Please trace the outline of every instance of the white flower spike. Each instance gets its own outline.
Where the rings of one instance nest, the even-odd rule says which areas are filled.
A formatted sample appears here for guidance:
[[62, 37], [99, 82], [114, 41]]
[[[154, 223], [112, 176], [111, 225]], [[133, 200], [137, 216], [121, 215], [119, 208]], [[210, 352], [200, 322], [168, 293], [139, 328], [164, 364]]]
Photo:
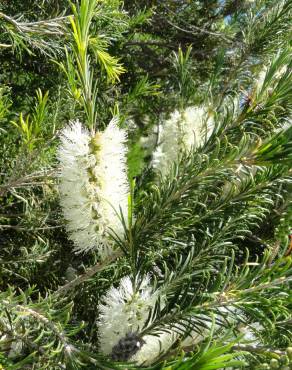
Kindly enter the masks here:
[[150, 364], [161, 353], [165, 352], [172, 344], [176, 338], [176, 334], [172, 331], [168, 332], [163, 332], [158, 335], [146, 335], [140, 338], [139, 333], [145, 325], [149, 317], [150, 311], [155, 305], [159, 296], [159, 291], [154, 291], [150, 284], [149, 276], [146, 276], [141, 282], [139, 288], [136, 290], [130, 278], [126, 277], [122, 279], [118, 288], [112, 287], [108, 292], [104, 298], [104, 303], [99, 305], [99, 310], [100, 314], [98, 324], [100, 340], [100, 348], [102, 353], [109, 355], [115, 360], [132, 361], [138, 364]]
[[149, 277], [144, 278], [140, 285], [139, 291], [135, 291], [131, 280], [128, 276], [121, 279], [119, 288], [115, 288], [113, 287], [109, 290], [104, 298], [104, 304], [100, 304], [99, 307], [100, 315], [98, 324], [100, 336], [100, 345], [101, 351], [105, 354], [110, 354], [114, 346], [129, 333], [131, 332], [135, 333], [142, 329], [148, 317], [150, 309], [154, 307], [157, 299], [157, 294], [154, 293], [149, 283]]
[[154, 360], [158, 358], [162, 354], [166, 352], [172, 345], [178, 337], [177, 333], [169, 329], [169, 331], [164, 331], [156, 335], [146, 335], [143, 337], [144, 343], [140, 350], [133, 356], [131, 357], [131, 361], [133, 361], [140, 365], [148, 366], [152, 364]]
[[127, 220], [128, 186], [126, 164], [126, 136], [124, 131], [118, 128], [116, 119], [113, 119], [104, 131], [91, 135], [88, 130], [83, 128], [79, 121], [73, 122], [61, 132], [61, 145], [58, 152], [61, 169], [59, 190], [64, 217], [67, 221], [67, 229], [70, 239], [75, 243], [75, 252], [85, 252], [91, 249], [97, 249], [102, 259], [106, 257], [112, 253], [112, 243], [108, 235], [113, 230], [118, 236], [122, 237], [124, 232], [120, 216], [120, 208], [124, 216], [125, 221]]
[[209, 137], [214, 127], [213, 118], [209, 115], [207, 107], [201, 106], [191, 106], [182, 111], [175, 110], [171, 115], [169, 119], [164, 122], [160, 129], [158, 146], [153, 154], [152, 164], [155, 171], [160, 171], [164, 177], [168, 172], [172, 163], [177, 161], [181, 151], [189, 151], [203, 145]]

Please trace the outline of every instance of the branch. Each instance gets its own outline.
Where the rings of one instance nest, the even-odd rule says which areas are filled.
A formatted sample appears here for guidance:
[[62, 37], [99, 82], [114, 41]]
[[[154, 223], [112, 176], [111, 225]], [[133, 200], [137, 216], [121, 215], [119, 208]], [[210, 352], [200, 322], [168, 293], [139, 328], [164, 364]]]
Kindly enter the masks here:
[[50, 328], [51, 332], [57, 337], [64, 346], [65, 350], [69, 346], [70, 346], [68, 342], [65, 334], [60, 328], [55, 325], [53, 321], [48, 319], [48, 318], [39, 312], [26, 306], [18, 305], [15, 307], [20, 313], [23, 312], [29, 314], [36, 319], [41, 322], [45, 325]]
[[269, 356], [275, 355], [280, 356], [286, 355], [286, 352], [274, 349], [265, 346], [255, 345], [251, 345], [240, 344], [232, 346], [231, 350], [234, 351], [243, 351], [252, 353], [256, 353], [266, 355], [264, 354], [269, 354]]
[[201, 33], [214, 36], [219, 37], [228, 42], [233, 41], [232, 39], [220, 33], [215, 32], [204, 29], [197, 26], [192, 25], [192, 28], [196, 30], [198, 32], [195, 32], [191, 30], [187, 30], [180, 27], [168, 20], [166, 20], [167, 23], [178, 30], [189, 34], [196, 35]]
[[34, 227], [29, 228], [16, 225], [11, 225], [7, 224], [4, 225], [0, 224], [0, 230], [3, 229], [11, 229], [19, 231], [28, 231], [26, 232], [34, 231], [47, 230], [56, 229], [60, 229], [64, 227], [66, 225], [57, 225], [53, 226], [47, 225], [49, 226], [40, 227], [32, 228]]
[[146, 41], [146, 40], [141, 41], [137, 40], [132, 40], [134, 41], [129, 41], [125, 43], [125, 46], [139, 46], [150, 45], [154, 46], [163, 47], [175, 50], [177, 49], [176, 47], [169, 43], [164, 42], [160, 41], [150, 40]]
[[13, 45], [0, 43], [0, 48], [11, 48], [12, 46]]
[[109, 264], [117, 259], [123, 255], [122, 251], [119, 250], [114, 254], [106, 259], [102, 262], [99, 262], [90, 268], [83, 274], [77, 277], [63, 286], [53, 293], [52, 297], [55, 298], [59, 297], [59, 296], [63, 295], [69, 291], [72, 290], [79, 285], [86, 281], [98, 272], [100, 272], [108, 267]]
[[[255, 353], [264, 355], [266, 354], [272, 357], [276, 357], [286, 355], [286, 352], [275, 349], [265, 346], [255, 345], [251, 345], [239, 344], [231, 347], [231, 351], [239, 352], [244, 352]], [[181, 347], [167, 353], [160, 358], [160, 360], [162, 360], [170, 358], [179, 355], [182, 350], [185, 354], [186, 353], [194, 352], [195, 345], [188, 345], [190, 346]], [[228, 343], [223, 343], [226, 344]]]
[[0, 18], [2, 18], [6, 20], [8, 22], [12, 24], [20, 31], [21, 31], [19, 27], [18, 22], [11, 17], [10, 17], [7, 15], [1, 12], [0, 13]]
[[13, 18], [1, 12], [0, 13], [0, 18], [2, 18], [13, 25], [17, 30], [23, 33], [36, 33], [52, 35], [63, 35], [64, 33], [62, 22], [69, 21], [70, 16], [66, 16], [55, 18], [49, 20], [45, 20], [33, 22], [19, 22]]
[[249, 288], [245, 289], [242, 291], [244, 294], [248, 293], [252, 293], [257, 291], [266, 289], [278, 286], [292, 281], [292, 276], [286, 277], [287, 276], [283, 276], [270, 282], [265, 283]]

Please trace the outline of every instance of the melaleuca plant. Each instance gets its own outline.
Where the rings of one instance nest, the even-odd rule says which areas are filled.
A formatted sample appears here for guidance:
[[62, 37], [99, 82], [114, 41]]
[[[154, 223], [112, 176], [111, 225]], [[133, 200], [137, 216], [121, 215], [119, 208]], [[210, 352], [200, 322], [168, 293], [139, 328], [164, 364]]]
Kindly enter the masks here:
[[[60, 58], [50, 53], [59, 69], [61, 90], [47, 94], [38, 89], [31, 108], [17, 113], [13, 106], [13, 97], [8, 87], [1, 88], [0, 109], [3, 175], [0, 190], [3, 211], [1, 215], [0, 284], [0, 366], [5, 369], [225, 369], [288, 369], [292, 366], [291, 331], [291, 285], [292, 279], [291, 240], [292, 92], [290, 30], [292, 1], [242, 1], [237, 3], [214, 1], [207, 5], [200, 1], [180, 7], [167, 1], [164, 10], [167, 24], [173, 27], [171, 38], [182, 38], [182, 33], [212, 40], [212, 48], [206, 46], [207, 58], [212, 58], [204, 75], [202, 66], [195, 68], [194, 46], [175, 50], [163, 64], [167, 77], [139, 76], [146, 68], [133, 69], [116, 51], [138, 36], [139, 41], [156, 48], [164, 34], [157, 30], [156, 40], [151, 40], [159, 6], [139, 11], [136, 2], [128, 13], [120, 1], [81, 0], [70, 5], [65, 16], [51, 21], [24, 22], [0, 13], [10, 44], [2, 46], [5, 50], [15, 45], [26, 52], [40, 39], [37, 48], [54, 47], [47, 40], [48, 32], [58, 36], [57, 48], [64, 42]], [[152, 49], [145, 48], [145, 60]], [[204, 28], [198, 18], [206, 20]]]

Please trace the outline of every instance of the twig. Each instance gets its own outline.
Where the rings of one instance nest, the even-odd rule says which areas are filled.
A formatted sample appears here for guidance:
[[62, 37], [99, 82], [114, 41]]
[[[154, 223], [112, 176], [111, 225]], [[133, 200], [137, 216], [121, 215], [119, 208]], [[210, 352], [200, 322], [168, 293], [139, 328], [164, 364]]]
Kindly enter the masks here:
[[1, 12], [0, 13], [0, 18], [2, 18], [6, 20], [8, 22], [12, 24], [19, 30], [20, 30], [19, 26], [17, 21], [12, 18]]
[[[0, 185], [0, 196], [5, 196], [8, 191], [12, 188], [17, 186], [21, 183], [25, 182], [26, 178], [30, 180], [41, 177], [41, 173], [35, 172], [37, 173], [27, 174], [20, 178], [16, 178], [12, 176], [11, 176], [5, 184]], [[31, 163], [26, 166], [25, 170], [27, 171], [37, 159], [39, 154], [44, 150], [44, 146], [40, 146], [31, 153], [30, 158], [32, 158], [32, 159]], [[23, 156], [21, 156], [21, 151], [18, 156], [16, 165], [14, 167], [14, 174], [18, 174], [25, 169], [21, 168], [23, 167], [24, 163], [22, 162]], [[56, 171], [53, 169], [49, 169], [46, 171], [41, 171], [44, 173], [44, 177], [46, 176], [50, 176]], [[51, 144], [55, 139], [58, 136], [55, 134], [48, 140], [46, 144], [47, 146]], [[33, 158], [32, 157], [33, 154]]]
[[0, 230], [3, 229], [12, 229], [20, 231], [28, 231], [26, 232], [33, 231], [48, 230], [53, 229], [57, 229], [62, 228], [65, 226], [63, 225], [47, 226], [32, 228], [28, 228], [16, 225], [1, 225], [0, 223]]
[[[197, 34], [202, 33], [218, 37], [220, 37], [226, 41], [232, 41], [232, 38], [227, 37], [221, 33], [208, 30], [207, 30], [204, 28], [198, 26], [192, 25], [190, 26], [188, 23], [184, 22], [182, 23], [186, 24], [197, 31]], [[183, 32], [195, 35], [196, 33], [192, 32], [194, 31], [184, 29], [178, 26], [167, 20], [168, 23], [177, 29]], [[169, 6], [162, 5], [167, 11], [171, 13], [175, 16], [179, 15], [168, 7]]]
[[144, 41], [134, 40], [133, 41], [129, 41], [125, 43], [125, 46], [142, 46], [147, 45], [154, 46], [163, 47], [171, 49], [176, 50], [176, 47], [172, 45], [169, 43], [152, 40], [147, 40], [149, 41], [143, 40]]
[[33, 22], [19, 22], [11, 17], [1, 12], [0, 13], [0, 18], [2, 18], [13, 25], [19, 31], [25, 33], [38, 33], [52, 35], [63, 35], [64, 33], [63, 26], [61, 22], [69, 20], [69, 16], [65, 16], [48, 20], [44, 20]]
[[48, 20], [44, 20], [33, 22], [22, 22], [18, 23], [21, 25], [23, 24], [28, 26], [39, 25], [46, 25], [49, 23], [53, 26], [59, 26], [59, 22], [64, 20], [68, 20], [69, 22], [70, 17], [74, 16], [72, 15], [67, 15], [69, 16], [65, 16], [53, 18]]
[[197, 31], [196, 33], [192, 30], [190, 30], [184, 29], [178, 26], [171, 22], [172, 21], [167, 20], [166, 22], [173, 27], [177, 29], [182, 32], [194, 35], [201, 33], [210, 35], [214, 36], [219, 37], [228, 42], [232, 41], [232, 39], [225, 36], [223, 34], [211, 31], [192, 25], [192, 28], [196, 30]]
[[231, 350], [234, 351], [242, 351], [254, 353], [258, 353], [265, 354], [265, 353], [274, 354], [279, 356], [286, 355], [286, 352], [270, 348], [265, 346], [253, 345], [237, 344], [239, 345], [236, 345], [232, 346]]
[[[286, 352], [264, 346], [254, 345], [237, 344], [237, 345], [232, 346], [230, 350], [232, 351], [241, 352], [245, 352], [263, 354], [269, 354], [269, 356], [273, 357], [273, 355], [280, 356], [286, 355]], [[181, 347], [180, 347], [163, 355], [158, 359], [160, 360], [164, 360], [174, 356], [176, 356], [182, 351], [185, 353], [193, 352], [195, 349], [195, 344], [187, 346]], [[225, 343], [223, 344], [227, 344], [229, 343]]]
[[81, 284], [90, 278], [98, 272], [102, 271], [103, 270], [108, 267], [109, 264], [115, 260], [123, 255], [122, 251], [119, 250], [114, 254], [106, 259], [102, 262], [99, 262], [90, 268], [83, 274], [77, 277], [63, 286], [53, 293], [53, 298], [63, 295], [77, 286]]
[[275, 287], [292, 281], [292, 276], [288, 277], [283, 276], [270, 282], [265, 283], [249, 288], [243, 290], [243, 293], [251, 293], [260, 290]]
[[0, 49], [1, 47], [4, 48], [10, 48], [13, 46], [10, 44], [4, 44], [0, 43]]

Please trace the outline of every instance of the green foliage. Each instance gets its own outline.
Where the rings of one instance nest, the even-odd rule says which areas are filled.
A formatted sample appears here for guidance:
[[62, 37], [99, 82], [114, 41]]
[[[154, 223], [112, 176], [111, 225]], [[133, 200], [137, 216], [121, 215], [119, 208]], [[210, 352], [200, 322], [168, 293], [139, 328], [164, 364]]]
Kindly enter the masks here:
[[222, 369], [228, 367], [234, 367], [243, 366], [245, 362], [234, 359], [241, 354], [239, 353], [228, 353], [232, 347], [232, 343], [224, 346], [219, 346], [214, 343], [210, 347], [210, 341], [207, 345], [200, 349], [200, 351], [195, 355], [191, 357], [186, 359], [183, 353], [181, 359], [176, 360], [173, 366], [171, 364], [167, 367], [164, 368], [165, 370], [170, 369], [183, 370], [190, 369], [199, 370], [203, 370]]
[[48, 92], [43, 96], [41, 90], [37, 90], [36, 94], [37, 98], [32, 117], [28, 114], [24, 120], [23, 113], [20, 113], [19, 120], [18, 122], [12, 121], [11, 123], [18, 129], [23, 140], [25, 144], [28, 147], [29, 151], [33, 150], [34, 142], [39, 139], [41, 131], [46, 131], [42, 128], [46, 115], [46, 107], [48, 99]]
[[[59, 360], [64, 362], [68, 368], [78, 368], [82, 363], [78, 357], [80, 357], [78, 349], [72, 345], [69, 337], [75, 335], [81, 328], [68, 323], [69, 318], [72, 305], [61, 305], [60, 309], [55, 304], [53, 308], [50, 300], [37, 299], [34, 303], [30, 298], [34, 291], [30, 289], [17, 295], [10, 289], [1, 294], [1, 310], [4, 314], [1, 318], [1, 347], [5, 348], [10, 348], [10, 358], [15, 359], [19, 358], [22, 352], [22, 348], [27, 346], [32, 351], [14, 365], [10, 365], [9, 369], [20, 369], [32, 363], [37, 359], [39, 369], [48, 366], [54, 369]], [[50, 355], [48, 359], [45, 348], [50, 348]]]
[[[3, 121], [9, 111], [9, 108], [11, 104], [10, 101], [9, 97], [9, 93], [5, 87], [2, 87], [0, 91], [0, 121]], [[3, 131], [3, 128], [2, 129]]]
[[[291, 365], [291, 293], [292, 272], [291, 245], [291, 194], [292, 136], [291, 121], [292, 103], [291, 48], [290, 44], [292, 0], [228, 1], [111, 1], [82, 0], [71, 3], [51, 0], [46, 2], [23, 1], [3, 2], [0, 7], [0, 60], [2, 67], [0, 78], [0, 205], [0, 369], [151, 369], [241, 369], [284, 368]], [[124, 239], [113, 236], [118, 252], [102, 264], [94, 251], [84, 255], [76, 255], [66, 233], [57, 190], [59, 167], [56, 157], [60, 131], [71, 120], [79, 119], [93, 131], [103, 129], [113, 115], [119, 116], [120, 124], [128, 133], [128, 175], [131, 185], [130, 208]], [[176, 332], [177, 340], [149, 366], [115, 361], [109, 356], [100, 355], [97, 322], [99, 315], [97, 307], [102, 296], [128, 274], [136, 281], [147, 274], [160, 293], [162, 304], [157, 303], [139, 335], [158, 335], [170, 331]], [[215, 127], [205, 143], [189, 151], [182, 150], [166, 176], [153, 173], [151, 160], [158, 141], [151, 143], [172, 111], [185, 109], [190, 106], [206, 107]], [[201, 337], [197, 343], [183, 344], [192, 332]], [[243, 334], [246, 329], [257, 339], [252, 343]]]

